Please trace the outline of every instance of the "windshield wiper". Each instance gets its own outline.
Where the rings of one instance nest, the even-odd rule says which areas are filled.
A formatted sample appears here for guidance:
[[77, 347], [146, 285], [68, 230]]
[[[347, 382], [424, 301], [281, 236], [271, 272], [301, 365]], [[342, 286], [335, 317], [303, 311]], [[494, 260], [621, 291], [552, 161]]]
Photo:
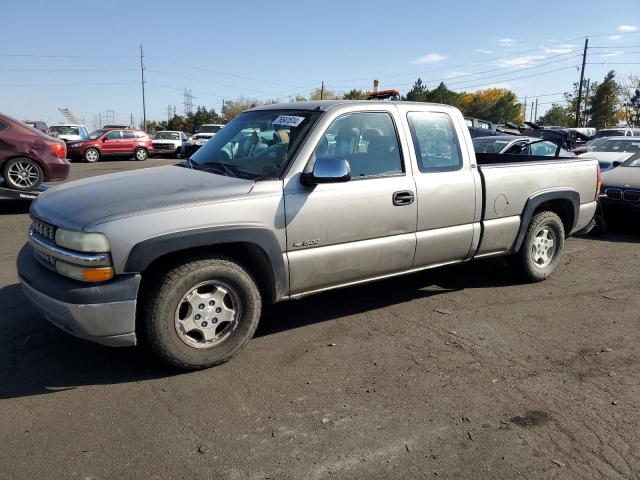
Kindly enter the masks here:
[[226, 164], [222, 162], [207, 162], [203, 164], [205, 165], [203, 166], [212, 166], [221, 170], [224, 171], [227, 176], [231, 176], [232, 177], [237, 178], [237, 174]]

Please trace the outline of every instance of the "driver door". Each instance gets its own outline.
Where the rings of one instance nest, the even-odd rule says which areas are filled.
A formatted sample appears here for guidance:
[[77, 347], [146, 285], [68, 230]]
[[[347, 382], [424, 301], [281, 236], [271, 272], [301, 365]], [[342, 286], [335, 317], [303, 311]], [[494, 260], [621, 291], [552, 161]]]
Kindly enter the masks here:
[[365, 280], [409, 269], [412, 265], [416, 243], [417, 204], [415, 200], [415, 186], [408, 160], [403, 157], [392, 112], [359, 112], [338, 116], [324, 133], [315, 149], [312, 159], [324, 156], [341, 156], [349, 162], [351, 170], [351, 180], [344, 183], [328, 183], [302, 187], [299, 182], [290, 182], [285, 188], [285, 208], [287, 239], [287, 253], [290, 271], [290, 290], [292, 295]]

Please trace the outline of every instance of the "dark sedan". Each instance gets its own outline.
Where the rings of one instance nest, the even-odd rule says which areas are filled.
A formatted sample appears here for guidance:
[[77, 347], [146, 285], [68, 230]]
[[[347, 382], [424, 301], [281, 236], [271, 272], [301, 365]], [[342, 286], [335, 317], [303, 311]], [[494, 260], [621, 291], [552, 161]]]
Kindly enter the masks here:
[[0, 171], [4, 180], [4, 186], [11, 189], [23, 191], [33, 190], [44, 181], [53, 181], [66, 179], [69, 173], [70, 165], [66, 158], [67, 151], [65, 143], [61, 140], [56, 139], [24, 123], [0, 113]]

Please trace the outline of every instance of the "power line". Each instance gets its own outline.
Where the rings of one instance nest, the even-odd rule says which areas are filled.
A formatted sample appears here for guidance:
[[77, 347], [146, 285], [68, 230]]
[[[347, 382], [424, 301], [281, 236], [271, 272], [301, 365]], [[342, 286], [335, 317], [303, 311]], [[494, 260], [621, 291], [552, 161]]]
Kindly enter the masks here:
[[44, 58], [137, 58], [137, 56], [131, 55], [52, 55], [30, 54], [0, 54], [0, 57], [21, 57]]
[[0, 71], [7, 72], [85, 72], [122, 71], [136, 71], [140, 69], [134, 68], [111, 68], [89, 69], [61, 69], [57, 68], [51, 69], [6, 69], [2, 68]]
[[153, 69], [147, 69], [148, 72], [152, 72], [157, 74], [169, 76], [188, 80], [219, 86], [227, 88], [239, 89], [247, 91], [251, 91], [264, 94], [270, 95], [274, 95], [274, 93], [261, 90], [253, 89], [249, 90], [244, 88], [237, 85], [233, 85], [216, 82], [213, 81], [203, 80], [197, 78], [165, 72]]
[[45, 87], [58, 86], [62, 87], [67, 86], [100, 86], [133, 85], [137, 85], [137, 82], [114, 82], [110, 83], [58, 83], [36, 84], [4, 84], [0, 85], [0, 87]]

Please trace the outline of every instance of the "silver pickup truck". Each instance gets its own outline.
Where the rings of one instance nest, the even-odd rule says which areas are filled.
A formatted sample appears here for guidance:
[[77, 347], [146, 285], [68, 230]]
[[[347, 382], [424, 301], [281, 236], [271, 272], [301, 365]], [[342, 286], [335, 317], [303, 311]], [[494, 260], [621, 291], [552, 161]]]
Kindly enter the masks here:
[[166, 361], [185, 369], [204, 368], [227, 360], [253, 337], [264, 304], [299, 298], [313, 293], [484, 257], [508, 255], [528, 280], [539, 281], [549, 277], [558, 265], [567, 236], [589, 226], [596, 210], [599, 170], [595, 160], [476, 154], [461, 112], [450, 106], [420, 103], [327, 101], [264, 105], [242, 113], [182, 165], [111, 174], [61, 185], [44, 193], [32, 204], [29, 240], [18, 257], [18, 269], [25, 294], [53, 324], [78, 337], [113, 346], [130, 346], [142, 341]]

